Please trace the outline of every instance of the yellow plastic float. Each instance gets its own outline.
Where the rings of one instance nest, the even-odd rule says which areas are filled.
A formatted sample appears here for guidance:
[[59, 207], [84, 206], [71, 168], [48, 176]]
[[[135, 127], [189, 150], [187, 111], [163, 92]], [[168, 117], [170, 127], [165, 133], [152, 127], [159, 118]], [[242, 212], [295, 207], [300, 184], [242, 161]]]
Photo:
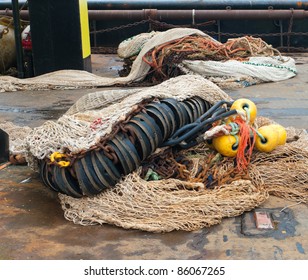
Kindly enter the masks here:
[[213, 139], [213, 145], [217, 152], [218, 152], [222, 155], [228, 157], [234, 157], [237, 155], [239, 138], [238, 136], [230, 135], [222, 135], [224, 136], [220, 136]]
[[[236, 110], [241, 114], [245, 115], [248, 118], [249, 122], [249, 123], [253, 124], [256, 118], [257, 114], [257, 108], [255, 104], [255, 103], [248, 99], [242, 98], [241, 98], [234, 101], [230, 109], [231, 110], [235, 109]], [[234, 117], [230, 119], [234, 121]]]

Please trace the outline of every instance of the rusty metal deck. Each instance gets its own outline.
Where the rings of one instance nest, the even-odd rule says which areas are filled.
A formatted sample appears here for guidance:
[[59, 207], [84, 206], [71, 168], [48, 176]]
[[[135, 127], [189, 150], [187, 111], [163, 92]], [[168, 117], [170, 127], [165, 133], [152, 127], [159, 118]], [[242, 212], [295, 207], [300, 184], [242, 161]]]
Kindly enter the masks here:
[[[252, 231], [243, 230], [243, 217], [227, 218], [221, 224], [193, 232], [174, 232], [162, 234], [157, 234], [133, 230], [128, 230], [108, 225], [83, 227], [72, 223], [65, 220], [56, 194], [44, 187], [37, 174], [26, 166], [10, 166], [0, 172], [0, 259], [136, 259], [221, 259], [225, 260], [282, 259], [308, 259], [308, 207], [304, 203], [290, 207], [293, 216], [285, 229], [278, 233], [269, 236], [256, 234]], [[284, 125], [308, 129], [308, 54], [294, 54], [297, 64], [299, 74], [293, 79], [277, 83], [263, 84], [229, 92], [233, 98], [243, 97], [250, 98], [258, 105], [259, 115], [270, 117]], [[80, 97], [96, 89], [86, 90], [48, 91], [0, 93], [0, 121], [11, 121], [19, 125], [38, 126], [48, 119], [56, 119], [61, 115]], [[121, 62], [111, 56], [97, 56], [94, 62], [94, 73], [104, 75], [115, 75]], [[295, 203], [278, 198], [272, 197], [260, 207], [273, 209], [286, 207]], [[30, 179], [23, 183], [24, 179]], [[101, 68], [102, 62], [105, 66]]]

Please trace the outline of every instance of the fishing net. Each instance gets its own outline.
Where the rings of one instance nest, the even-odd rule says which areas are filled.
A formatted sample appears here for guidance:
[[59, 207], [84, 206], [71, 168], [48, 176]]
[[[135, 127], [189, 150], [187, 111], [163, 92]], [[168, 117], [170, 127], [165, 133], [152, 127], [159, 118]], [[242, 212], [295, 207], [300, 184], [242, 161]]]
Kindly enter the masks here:
[[145, 99], [156, 98], [166, 98], [170, 97], [181, 100], [194, 96], [198, 96], [213, 104], [220, 100], [231, 100], [230, 97], [215, 85], [199, 76], [190, 75], [186, 75], [181, 77], [176, 77], [154, 87], [135, 90], [125, 90], [103, 91], [90, 94], [84, 97], [69, 109], [68, 112], [61, 117], [56, 121], [47, 121], [42, 126], [34, 128], [28, 135], [26, 139], [27, 145], [24, 150], [28, 152], [28, 161], [33, 163], [34, 159], [43, 159], [49, 156], [54, 152], [67, 153], [77, 154], [94, 146], [98, 143], [100, 139], [112, 131], [114, 124], [135, 109], [137, 105]]
[[[224, 217], [234, 217], [261, 205], [271, 194], [298, 202], [307, 202], [307, 196], [308, 140], [306, 131], [288, 128], [288, 143], [267, 154], [254, 151], [249, 165], [246, 171], [237, 172], [234, 159], [222, 158], [204, 143], [190, 149], [175, 152], [162, 149], [146, 160], [145, 165], [122, 178], [116, 185], [95, 196], [77, 199], [63, 194], [59, 195], [65, 218], [77, 224], [88, 225], [108, 223], [122, 227], [157, 232], [166, 232], [174, 230], [194, 230], [220, 223]], [[142, 89], [98, 91], [84, 96], [71, 107], [68, 112], [56, 121], [48, 121], [41, 126], [33, 129], [23, 129], [24, 134], [14, 136], [15, 132], [23, 130], [14, 129], [12, 124], [0, 124], [1, 128], [9, 131], [11, 142], [11, 153], [22, 153], [31, 167], [37, 169], [39, 161], [49, 159], [54, 152], [64, 153], [78, 156], [96, 146], [102, 138], [112, 133], [115, 124], [120, 122], [135, 110], [143, 109], [139, 106], [145, 100], [173, 98], [179, 101], [196, 96], [212, 104], [222, 100], [232, 100], [229, 96], [213, 83], [198, 75], [187, 74], [167, 80], [156, 86]], [[241, 64], [245, 52], [245, 59], [260, 52], [250, 44], [246, 49], [236, 41], [231, 42], [228, 49], [202, 32], [191, 29], [174, 29], [154, 35], [147, 41], [134, 62], [130, 73], [127, 77], [112, 79], [99, 77], [83, 71], [64, 70], [30, 79], [20, 80], [9, 77], [1, 77], [0, 90], [5, 91], [29, 89], [45, 89], [90, 87], [129, 83], [133, 81], [142, 81], [153, 66], [143, 59], [156, 46], [170, 47], [168, 42], [173, 42], [176, 49], [186, 39], [192, 40], [189, 49], [196, 38], [204, 39], [221, 51], [213, 54], [219, 56], [226, 52], [230, 56], [241, 53]], [[160, 175], [160, 180], [147, 181], [151, 166], [153, 173]], [[257, 125], [262, 126], [272, 121], [264, 118], [257, 118]], [[167, 162], [171, 168], [161, 169], [162, 165]], [[285, 68], [271, 67], [271, 69], [279, 71]], [[274, 50], [268, 46], [267, 50], [271, 55]], [[267, 51], [264, 55], [268, 60]], [[164, 158], [167, 152], [169, 157]]]
[[[72, 70], [62, 70], [27, 79], [21, 79], [5, 76], [0, 78], [0, 92], [23, 90], [40, 90], [103, 87], [118, 85], [139, 85], [150, 81], [152, 85], [183, 74], [191, 73], [211, 78], [213, 82], [225, 87], [231, 84], [238, 86], [245, 86], [257, 83], [287, 79], [296, 75], [296, 70], [290, 58], [290, 64], [281, 65], [277, 62], [270, 62], [266, 59], [270, 56], [281, 56], [278, 51], [259, 38], [246, 37], [227, 40], [226, 44], [221, 43], [199, 30], [188, 28], [176, 28], [161, 32], [157, 32], [146, 34], [141, 34], [120, 44], [119, 49], [120, 55], [125, 57], [139, 53], [125, 71], [120, 71], [129, 75], [115, 78], [97, 76], [86, 71]], [[234, 77], [234, 65], [224, 64], [217, 67], [213, 64], [205, 64], [198, 67], [200, 60], [207, 62], [213, 62], [232, 60], [239, 61], [242, 71]], [[259, 57], [257, 63], [248, 60], [252, 57]], [[196, 65], [192, 67], [190, 62], [186, 62], [186, 60], [196, 61]], [[223, 69], [227, 72], [223, 77], [219, 76]], [[202, 67], [209, 67], [209, 70], [203, 71]], [[273, 80], [267, 77], [279, 77]], [[261, 75], [266, 68], [266, 75]], [[250, 75], [255, 72], [260, 75]], [[205, 71], [212, 71], [206, 75]], [[272, 63], [272, 66], [266, 65]]]
[[[234, 159], [224, 158], [202, 143], [192, 148], [179, 151], [171, 151], [167, 148], [158, 150], [145, 161], [143, 166], [125, 176], [114, 186], [92, 197], [74, 198], [63, 194], [59, 195], [65, 218], [77, 224], [88, 225], [108, 223], [122, 227], [157, 232], [166, 232], [176, 230], [194, 230], [220, 223], [224, 217], [234, 217], [261, 205], [271, 194], [298, 202], [307, 202], [308, 137], [306, 131], [288, 128], [288, 140], [286, 144], [267, 154], [254, 151], [247, 171], [237, 172]], [[151, 88], [123, 90], [100, 91], [84, 96], [71, 107], [66, 114], [56, 121], [48, 121], [40, 127], [30, 129], [22, 136], [13, 136], [15, 130], [10, 129], [12, 144], [16, 140], [24, 142], [17, 149], [27, 155], [27, 160], [35, 169], [37, 161], [48, 157], [55, 151], [79, 154], [91, 147], [103, 136], [111, 132], [113, 125], [135, 109], [139, 103], [150, 98], [161, 98], [170, 97], [180, 100], [197, 95], [213, 104], [221, 99], [231, 100], [231, 98], [214, 84], [197, 75], [186, 75], [171, 79]], [[160, 173], [160, 180], [148, 180], [149, 166], [158, 173], [163, 162], [172, 167]], [[263, 126], [273, 121], [260, 117], [256, 121], [256, 126]], [[7, 129], [13, 126], [7, 123]]]
[[[248, 36], [232, 39], [223, 44], [210, 38], [198, 34], [194, 34], [170, 41], [160, 45], [149, 51], [142, 58], [144, 62], [151, 66], [151, 69], [145, 78], [145, 80], [156, 83], [181, 74], [198, 74], [209, 79], [223, 88], [243, 87], [264, 82], [279, 81], [296, 76], [296, 69], [294, 59], [281, 56], [280, 52], [269, 45], [261, 39]], [[127, 61], [123, 68], [129, 68], [129, 61]]]
[[141, 51], [135, 60], [128, 76], [124, 77], [111, 78], [109, 77], [101, 77], [84, 71], [74, 70], [63, 70], [57, 71], [32, 78], [24, 79], [19, 79], [7, 76], [0, 77], [0, 92], [7, 91], [30, 90], [40, 90], [63, 89], [86, 88], [97, 87], [102, 86], [123, 85], [129, 84], [135, 81], [142, 81], [150, 69], [149, 65], [142, 61], [142, 57], [151, 49], [160, 44], [180, 38], [184, 36], [195, 34], [200, 34], [203, 36], [211, 38], [211, 37], [196, 29], [186, 28], [176, 28], [164, 32], [158, 33], [145, 43]]
[[[206, 145], [201, 144], [193, 149], [182, 152], [192, 163], [189, 171], [189, 176], [179, 179], [172, 178], [155, 181], [145, 181], [141, 175], [141, 169], [128, 175], [113, 188], [94, 197], [77, 199], [61, 194], [59, 195], [65, 218], [77, 224], [89, 225], [109, 223], [125, 228], [139, 229], [154, 232], [166, 232], [174, 230], [194, 230], [220, 223], [223, 217], [234, 217], [252, 209], [262, 204], [271, 195], [285, 198], [292, 201], [307, 203], [308, 195], [308, 152], [307, 148], [308, 138], [306, 131], [288, 128], [289, 142], [268, 154], [255, 151], [247, 173], [237, 173], [233, 160], [225, 158], [211, 165], [209, 159], [213, 153]], [[206, 186], [206, 182], [202, 182], [204, 175], [200, 178], [196, 170], [207, 167], [206, 174], [211, 174], [211, 185], [215, 183], [213, 188]]]
[[146, 33], [142, 33], [127, 39], [123, 41], [119, 44], [117, 52], [119, 57], [122, 58], [129, 58], [135, 56], [139, 54], [143, 47], [152, 37], [158, 33], [159, 32], [151, 31], [153, 32]]
[[148, 182], [141, 179], [138, 173], [134, 172], [126, 177], [124, 181], [120, 182], [112, 191], [105, 192], [95, 197], [86, 199], [77, 200], [64, 195], [59, 195], [64, 212], [65, 218], [79, 224], [85, 225], [111, 223], [124, 228], [139, 229], [154, 232], [167, 232], [175, 230], [185, 230], [190, 231], [220, 223], [223, 217], [230, 217], [235, 216], [252, 209], [263, 202], [267, 197], [267, 193], [254, 186], [250, 181], [240, 180], [227, 185], [223, 185], [215, 191], [207, 190], [199, 191], [194, 189], [196, 184], [190, 184], [182, 181], [169, 179], [161, 181], [154, 181]]
[[[306, 202], [307, 196], [307, 134], [302, 130], [288, 129], [288, 143], [269, 154], [254, 152], [247, 172], [237, 172], [234, 159], [220, 158], [204, 144], [198, 146], [191, 149], [181, 151], [177, 154], [170, 154], [161, 160], [168, 163], [170, 169], [177, 172], [158, 181], [146, 181], [143, 167], [125, 177], [113, 188], [108, 189], [97, 196], [78, 199], [61, 194], [59, 195], [64, 214], [67, 219], [79, 224], [85, 225], [109, 223], [123, 227], [158, 232], [177, 230], [193, 230], [222, 222], [222, 218], [236, 216], [260, 205], [272, 194], [292, 200]], [[186, 75], [169, 80], [157, 86], [146, 89], [132, 89], [129, 96], [122, 93], [122, 97], [115, 92], [115, 99], [102, 93], [92, 93], [84, 97], [71, 107], [67, 114], [55, 122], [49, 122], [34, 131], [28, 144], [31, 151], [36, 157], [47, 156], [59, 147], [69, 148], [76, 153], [88, 148], [95, 143], [95, 136], [110, 132], [110, 127], [127, 113], [139, 102], [150, 97], [173, 97], [179, 99], [186, 98], [195, 94], [213, 103], [219, 100], [228, 98], [219, 88], [199, 77]], [[109, 121], [99, 125], [98, 129], [94, 131], [86, 130], [98, 116]], [[258, 118], [256, 126], [262, 126], [272, 122], [264, 118]], [[147, 160], [144, 166], [154, 161], [154, 155]], [[190, 161], [188, 165], [184, 168], [182, 163], [186, 160]], [[43, 145], [38, 139], [49, 139]], [[176, 161], [179, 155], [183, 156], [181, 161]], [[59, 136], [60, 131], [63, 135], [54, 138], [53, 134]]]
[[232, 88], [245, 87], [266, 82], [275, 82], [289, 79], [295, 76], [297, 72], [294, 59], [282, 56], [274, 56], [270, 57], [251, 57], [246, 61], [242, 61], [230, 60], [221, 62], [219, 61], [183, 60], [179, 67], [185, 74], [198, 74], [208, 79], [216, 84], [221, 88], [227, 89], [228, 88]]
[[0, 128], [6, 132], [9, 136], [9, 141], [10, 153], [13, 155], [20, 155], [24, 157], [25, 157], [27, 153], [25, 147], [25, 140], [27, 136], [32, 130], [32, 128], [25, 126], [22, 127], [18, 126], [11, 122], [1, 122], [0, 124]]

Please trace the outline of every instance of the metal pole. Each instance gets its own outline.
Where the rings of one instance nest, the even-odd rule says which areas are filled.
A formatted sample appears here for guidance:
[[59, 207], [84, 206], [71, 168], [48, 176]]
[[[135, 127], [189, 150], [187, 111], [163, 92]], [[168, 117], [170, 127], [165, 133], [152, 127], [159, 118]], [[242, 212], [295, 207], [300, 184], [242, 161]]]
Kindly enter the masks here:
[[[288, 19], [293, 15], [293, 19], [303, 19], [308, 18], [308, 11], [304, 10], [294, 10], [293, 13], [291, 9], [279, 10], [158, 10], [154, 9], [150, 10], [145, 9], [143, 10], [88, 10], [90, 20], [112, 21], [121, 20], [139, 21], [145, 19], [150, 15], [156, 14], [156, 18], [160, 20], [191, 19], [193, 13], [195, 21], [216, 19], [219, 20], [259, 19]], [[20, 17], [24, 19], [29, 19], [28, 11], [20, 11]], [[0, 15], [12, 15], [12, 12], [8, 10], [0, 10]]]
[[281, 20], [279, 20], [280, 34], [280, 46], [283, 47], [283, 21]]
[[15, 37], [16, 57], [17, 65], [18, 77], [20, 78], [24, 78], [23, 59], [23, 51], [21, 41], [21, 33], [20, 24], [19, 9], [19, 5], [18, 0], [12, 0], [13, 17], [14, 21], [14, 31]]

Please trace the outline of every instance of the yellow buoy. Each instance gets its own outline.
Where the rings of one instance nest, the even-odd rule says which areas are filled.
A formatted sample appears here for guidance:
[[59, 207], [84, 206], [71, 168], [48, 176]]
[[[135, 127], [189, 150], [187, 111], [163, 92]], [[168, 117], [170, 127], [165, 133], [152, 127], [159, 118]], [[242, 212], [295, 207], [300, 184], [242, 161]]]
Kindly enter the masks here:
[[[230, 109], [231, 110], [235, 109], [236, 110], [242, 113], [248, 117], [251, 124], [254, 123], [255, 119], [257, 115], [257, 108], [255, 104], [251, 100], [243, 98], [241, 98], [234, 101]], [[231, 119], [232, 121], [232, 116]], [[247, 115], [248, 114], [250, 115]], [[234, 117], [233, 118], [234, 120]]]
[[213, 145], [216, 150], [222, 155], [228, 157], [235, 157], [237, 153], [238, 149], [238, 145], [235, 144], [238, 143], [238, 138], [232, 135], [224, 135], [213, 139]]
[[278, 132], [278, 145], [284, 145], [286, 142], [287, 138], [287, 134], [286, 130], [282, 125], [276, 124], [270, 124], [272, 125], [268, 125]]
[[258, 132], [259, 133], [256, 138], [255, 146], [259, 151], [264, 152], [270, 152], [274, 150], [278, 145], [279, 141], [279, 136], [278, 131], [269, 125], [267, 126], [259, 127]]

